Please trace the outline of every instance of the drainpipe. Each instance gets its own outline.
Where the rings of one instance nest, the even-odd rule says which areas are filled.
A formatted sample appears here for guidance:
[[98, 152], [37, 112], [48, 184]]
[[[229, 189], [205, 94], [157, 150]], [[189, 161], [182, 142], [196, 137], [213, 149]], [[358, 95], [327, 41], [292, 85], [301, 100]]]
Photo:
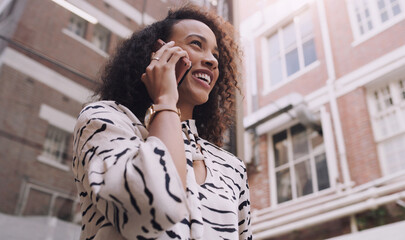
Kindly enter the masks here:
[[321, 29], [322, 36], [325, 55], [325, 59], [326, 63], [328, 76], [327, 85], [330, 107], [337, 146], [340, 165], [343, 177], [344, 188], [347, 190], [351, 190], [351, 181], [350, 174], [348, 166], [343, 134], [338, 107], [336, 96], [335, 87], [336, 74], [335, 71], [333, 57], [330, 40], [328, 27], [327, 22], [325, 6], [323, 0], [316, 0]]

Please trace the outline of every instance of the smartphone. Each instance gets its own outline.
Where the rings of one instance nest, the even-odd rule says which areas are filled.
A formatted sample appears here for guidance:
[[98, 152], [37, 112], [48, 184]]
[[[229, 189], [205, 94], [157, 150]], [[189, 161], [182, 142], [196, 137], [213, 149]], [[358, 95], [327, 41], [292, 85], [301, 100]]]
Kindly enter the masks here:
[[[175, 67], [175, 71], [178, 87], [182, 83], [185, 78], [185, 77], [191, 69], [192, 66], [190, 60], [189, 61], [186, 57], [182, 57], [177, 63]], [[161, 48], [165, 43], [163, 40], [159, 39], [158, 39], [153, 50], [155, 52]]]

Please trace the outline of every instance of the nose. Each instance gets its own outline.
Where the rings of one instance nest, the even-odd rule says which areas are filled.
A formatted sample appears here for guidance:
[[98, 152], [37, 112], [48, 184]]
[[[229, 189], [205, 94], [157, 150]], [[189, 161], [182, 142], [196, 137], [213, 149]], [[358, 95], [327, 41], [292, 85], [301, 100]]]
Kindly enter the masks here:
[[211, 70], [213, 70], [217, 68], [218, 66], [218, 61], [214, 56], [212, 53], [207, 53], [205, 56], [205, 58], [203, 60], [204, 65], [208, 66]]

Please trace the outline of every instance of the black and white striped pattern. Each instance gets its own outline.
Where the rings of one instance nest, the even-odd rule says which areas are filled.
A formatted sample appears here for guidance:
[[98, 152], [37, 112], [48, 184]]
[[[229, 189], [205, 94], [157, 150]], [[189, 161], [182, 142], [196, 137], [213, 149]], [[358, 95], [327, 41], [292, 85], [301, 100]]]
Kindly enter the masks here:
[[[111, 101], [101, 101], [89, 105], [82, 110], [76, 125], [74, 135], [74, 149], [73, 170], [80, 196], [82, 216], [82, 239], [251, 239], [249, 192], [245, 166], [239, 159], [209, 142], [199, 138], [194, 120], [189, 120], [182, 123], [187, 162], [187, 191], [183, 190], [180, 178], [165, 145], [157, 137], [148, 137], [148, 132], [131, 111], [124, 106]], [[192, 160], [204, 160], [207, 168], [207, 179], [202, 185], [196, 183], [192, 164]], [[201, 146], [201, 153], [197, 148], [197, 144]]]

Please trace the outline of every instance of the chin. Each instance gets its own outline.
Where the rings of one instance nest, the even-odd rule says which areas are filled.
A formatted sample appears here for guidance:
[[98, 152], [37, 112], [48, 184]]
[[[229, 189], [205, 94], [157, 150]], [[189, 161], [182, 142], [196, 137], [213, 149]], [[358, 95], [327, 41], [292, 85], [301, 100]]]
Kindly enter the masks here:
[[208, 97], [204, 98], [201, 98], [197, 100], [196, 99], [196, 104], [194, 105], [197, 105], [195, 106], [204, 104], [208, 101]]

